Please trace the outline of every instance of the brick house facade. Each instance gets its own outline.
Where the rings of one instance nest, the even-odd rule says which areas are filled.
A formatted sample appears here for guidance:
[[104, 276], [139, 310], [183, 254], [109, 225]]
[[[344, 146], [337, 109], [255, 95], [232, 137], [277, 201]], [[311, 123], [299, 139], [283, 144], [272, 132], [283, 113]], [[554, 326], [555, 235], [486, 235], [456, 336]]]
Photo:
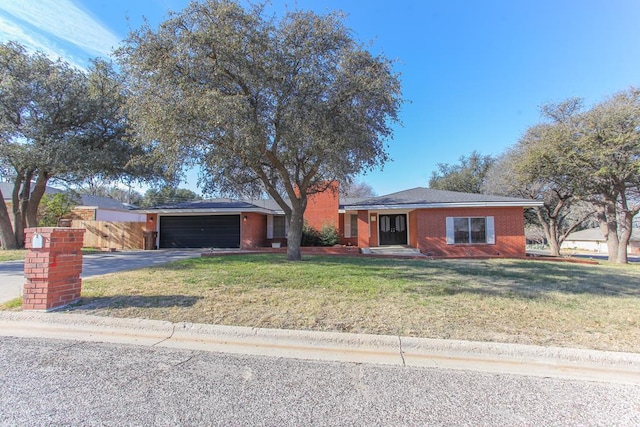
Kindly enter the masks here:
[[[338, 230], [342, 244], [362, 248], [397, 246], [416, 248], [426, 255], [447, 257], [500, 256], [521, 256], [525, 255], [524, 208], [541, 205], [536, 201], [496, 196], [463, 193], [417, 188], [374, 198], [341, 200], [335, 184], [326, 191], [309, 197], [305, 217], [307, 224], [317, 229], [327, 225], [334, 225]], [[147, 230], [158, 231], [158, 247], [242, 248], [247, 249], [270, 246], [274, 243], [285, 245], [287, 226], [282, 209], [272, 200], [250, 200], [214, 199], [156, 207], [139, 211], [147, 214]]]

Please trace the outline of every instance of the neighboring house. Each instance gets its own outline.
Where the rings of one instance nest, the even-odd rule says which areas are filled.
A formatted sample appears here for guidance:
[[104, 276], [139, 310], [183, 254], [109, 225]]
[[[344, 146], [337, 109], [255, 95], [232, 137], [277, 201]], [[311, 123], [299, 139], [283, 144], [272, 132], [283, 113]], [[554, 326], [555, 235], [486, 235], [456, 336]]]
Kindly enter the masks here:
[[135, 206], [115, 200], [111, 198], [91, 195], [81, 195], [80, 205], [74, 207], [68, 218], [75, 219], [118, 222], [146, 222], [146, 215], [137, 212]]
[[[606, 241], [600, 228], [592, 228], [569, 234], [562, 244], [560, 249], [588, 251], [601, 254], [608, 254], [608, 249]], [[628, 254], [640, 255], [640, 229], [633, 229], [627, 250]]]
[[[144, 245], [144, 231], [146, 227], [146, 215], [137, 211], [133, 210], [133, 206], [110, 198], [87, 195], [81, 195], [79, 204], [73, 208], [70, 214], [64, 217], [72, 221], [59, 224], [85, 229], [84, 246], [91, 247], [112, 249], [142, 249]], [[12, 211], [12, 199], [13, 183], [0, 183], [0, 189], [9, 212]], [[51, 187], [46, 187], [46, 194], [54, 194], [63, 192], [62, 190]]]
[[[74, 207], [68, 218], [73, 219], [103, 221], [126, 222], [146, 222], [146, 216], [134, 210], [134, 206], [106, 197], [87, 195], [80, 195], [80, 203]], [[0, 186], [8, 211], [12, 212], [12, 199], [13, 183], [9, 183], [1, 182]], [[44, 194], [54, 194], [64, 192], [63, 190], [48, 186]]]
[[[400, 246], [416, 248], [426, 255], [450, 257], [485, 256], [525, 256], [524, 208], [540, 206], [540, 202], [524, 199], [416, 188], [383, 196], [363, 199], [339, 199], [337, 185], [331, 190], [309, 197], [305, 219], [310, 226], [320, 230], [324, 224], [335, 226], [339, 232], [342, 244], [368, 248], [391, 246]], [[160, 248], [184, 247], [207, 248], [254, 248], [268, 246], [275, 242], [286, 244], [286, 223], [282, 209], [272, 200], [248, 200], [214, 199], [159, 206], [138, 211], [147, 215], [147, 230], [158, 232], [158, 244]]]

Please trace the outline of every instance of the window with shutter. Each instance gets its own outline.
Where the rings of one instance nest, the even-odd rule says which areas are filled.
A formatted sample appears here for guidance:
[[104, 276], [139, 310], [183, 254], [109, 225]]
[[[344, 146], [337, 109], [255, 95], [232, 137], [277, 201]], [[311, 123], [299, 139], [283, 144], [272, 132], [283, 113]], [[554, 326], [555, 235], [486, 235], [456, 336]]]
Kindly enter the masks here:
[[494, 217], [446, 217], [446, 234], [447, 244], [495, 244], [495, 234]]

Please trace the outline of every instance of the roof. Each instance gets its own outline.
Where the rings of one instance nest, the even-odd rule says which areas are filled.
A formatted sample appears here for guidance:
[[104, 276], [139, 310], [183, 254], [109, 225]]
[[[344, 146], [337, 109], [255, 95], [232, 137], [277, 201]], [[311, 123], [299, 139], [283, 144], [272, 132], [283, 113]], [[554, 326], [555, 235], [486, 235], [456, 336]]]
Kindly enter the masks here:
[[[11, 200], [14, 184], [11, 182], [0, 182], [0, 190], [5, 200]], [[53, 187], [47, 186], [45, 192], [45, 193], [50, 194], [54, 194], [63, 192], [64, 191]]]
[[529, 199], [524, 199], [500, 196], [439, 190], [421, 187], [416, 188], [394, 193], [388, 195], [376, 197], [345, 203], [343, 207], [350, 210], [379, 209], [426, 208], [449, 207], [488, 207], [521, 206], [526, 207], [541, 206], [542, 202]]
[[224, 211], [229, 212], [260, 212], [269, 214], [272, 213], [281, 213], [281, 210], [275, 201], [271, 199], [241, 200], [225, 198], [217, 198], [213, 199], [190, 201], [160, 205], [147, 208], [140, 208], [139, 212], [155, 213], [178, 212], [184, 213], [205, 211], [210, 212]]
[[[600, 228], [596, 226], [596, 228], [587, 229], [571, 233], [566, 237], [565, 241], [599, 241], [604, 242], [605, 240], [604, 236]], [[630, 241], [640, 241], [640, 229], [634, 229], [631, 236]]]
[[[412, 189], [390, 194], [385, 196], [366, 198], [341, 198], [339, 205], [340, 210], [400, 209], [432, 208], [441, 207], [498, 207], [511, 206], [526, 207], [539, 206], [543, 203], [535, 200], [488, 195], [454, 192], [417, 187]], [[192, 201], [161, 205], [139, 209], [140, 212], [149, 213], [176, 213], [259, 212], [267, 214], [284, 214], [282, 208], [272, 199], [247, 199], [243, 200], [224, 198]]]
[[133, 205], [126, 203], [107, 197], [89, 195], [84, 194], [80, 196], [80, 206], [90, 207], [94, 207], [102, 209], [111, 210], [130, 210], [136, 208]]
[[[80, 194], [79, 206], [88, 207], [94, 207], [99, 209], [127, 211], [135, 207], [134, 206], [108, 197], [97, 196], [84, 194]], [[13, 183], [0, 182], [0, 190], [5, 200], [10, 200], [13, 192]], [[47, 186], [44, 194], [53, 194], [62, 193], [66, 191], [51, 186]]]

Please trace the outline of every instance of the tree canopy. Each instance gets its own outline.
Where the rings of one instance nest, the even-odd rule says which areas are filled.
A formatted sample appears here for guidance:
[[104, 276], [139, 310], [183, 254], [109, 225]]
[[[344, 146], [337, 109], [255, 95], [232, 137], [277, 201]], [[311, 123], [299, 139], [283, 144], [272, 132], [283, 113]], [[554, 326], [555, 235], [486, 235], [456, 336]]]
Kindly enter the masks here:
[[582, 118], [581, 136], [574, 148], [571, 158], [580, 173], [575, 178], [585, 198], [594, 203], [598, 211], [597, 215], [608, 246], [609, 260], [623, 263], [627, 263], [627, 248], [633, 226], [633, 219], [640, 211], [640, 89], [631, 88], [617, 93], [598, 104], [584, 114]]
[[345, 183], [341, 183], [339, 190], [341, 196], [349, 198], [362, 198], [373, 197], [377, 196], [377, 194], [371, 185], [365, 182], [347, 182]]
[[189, 201], [200, 200], [203, 198], [189, 189], [171, 187], [173, 186], [166, 186], [159, 189], [152, 188], [147, 190], [144, 194], [140, 202], [140, 207], [149, 207], [168, 204], [172, 204]]
[[633, 218], [640, 210], [640, 91], [631, 89], [616, 94], [588, 110], [584, 109], [582, 100], [572, 98], [556, 104], [545, 105], [541, 110], [543, 121], [530, 127], [518, 143], [503, 155], [489, 173], [486, 185], [489, 192], [542, 200], [544, 205], [536, 210], [539, 223], [543, 226], [553, 254], [557, 255], [562, 242], [570, 232], [578, 228], [595, 213], [608, 245], [610, 261], [625, 263], [627, 259], [627, 247], [633, 224]]
[[162, 147], [162, 156], [176, 171], [187, 165], [200, 164], [204, 172], [202, 179], [206, 191], [243, 195], [269, 194], [283, 209], [290, 224], [287, 257], [292, 260], [299, 259], [304, 213], [309, 195], [326, 189], [332, 181], [346, 182], [355, 173], [380, 166], [388, 160], [385, 142], [392, 134], [392, 124], [398, 121], [398, 111], [402, 102], [399, 76], [392, 69], [392, 62], [382, 55], [374, 56], [355, 40], [339, 12], [320, 15], [312, 12], [288, 11], [280, 18], [266, 17], [264, 4], [245, 9], [235, 2], [226, 0], [209, 0], [201, 3], [193, 2], [183, 11], [173, 15], [155, 30], [146, 25], [131, 34], [116, 55], [128, 77], [128, 87], [131, 92], [129, 111], [138, 126], [138, 142]]
[[124, 91], [118, 76], [109, 63], [96, 59], [88, 71], [78, 70], [62, 60], [53, 61], [41, 53], [29, 54], [19, 43], [0, 44], [0, 162], [11, 176], [14, 186], [11, 196], [12, 212], [8, 211], [4, 198], [0, 196], [0, 243], [3, 248], [21, 247], [23, 243], [23, 227], [36, 227], [38, 206], [50, 180], [80, 181], [91, 175], [99, 175], [115, 179], [124, 175], [149, 176], [156, 172], [149, 161], [134, 161], [145, 155], [144, 150], [129, 144], [130, 129], [127, 118], [123, 113]]
[[485, 176], [495, 160], [491, 155], [481, 155], [478, 151], [474, 151], [467, 157], [461, 156], [458, 164], [453, 164], [437, 163], [437, 171], [433, 171], [429, 183], [429, 188], [470, 193], [482, 193]]

